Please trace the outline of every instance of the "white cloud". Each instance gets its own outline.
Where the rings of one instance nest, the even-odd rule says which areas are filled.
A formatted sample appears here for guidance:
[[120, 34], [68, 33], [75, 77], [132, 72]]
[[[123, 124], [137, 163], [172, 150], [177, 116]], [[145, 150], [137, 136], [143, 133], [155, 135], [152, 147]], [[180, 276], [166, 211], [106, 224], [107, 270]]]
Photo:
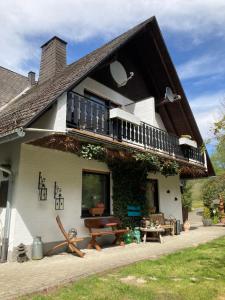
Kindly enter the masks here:
[[122, 0], [116, 0], [112, 1], [108, 0], [41, 0], [37, 1], [33, 0], [8, 0], [6, 1], [0, 1], [0, 36], [1, 42], [0, 61], [0, 65], [18, 70], [21, 70], [28, 57], [36, 56], [38, 46], [35, 42], [31, 43], [36, 37], [58, 35], [67, 40], [77, 42], [82, 41], [100, 36], [104, 38], [108, 39], [124, 31], [130, 27], [147, 18], [155, 14], [158, 19], [160, 26], [171, 31], [185, 32], [191, 34], [194, 42], [211, 33], [224, 37], [225, 15], [225, 4], [224, 0], [216, 0], [212, 1], [197, 0], [193, 1], [187, 0], [165, 0], [161, 1], [157, 0]]
[[224, 54], [214, 53], [214, 55], [204, 55], [200, 57], [192, 59], [182, 64], [177, 67], [178, 73], [181, 79], [187, 79], [200, 77], [204, 76], [208, 76], [220, 74], [224, 73], [225, 67], [225, 59]]
[[213, 125], [221, 116], [221, 103], [224, 101], [225, 97], [225, 90], [222, 90], [215, 93], [208, 94], [202, 95], [198, 97], [190, 99], [190, 105], [194, 114], [197, 123], [201, 133], [204, 139], [207, 139], [213, 137]]

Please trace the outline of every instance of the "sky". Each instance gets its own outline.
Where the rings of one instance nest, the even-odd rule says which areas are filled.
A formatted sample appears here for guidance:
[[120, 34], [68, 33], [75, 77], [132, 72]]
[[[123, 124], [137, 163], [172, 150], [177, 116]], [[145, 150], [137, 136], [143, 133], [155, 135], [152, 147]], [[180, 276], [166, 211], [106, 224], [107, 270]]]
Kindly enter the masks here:
[[[0, 65], [25, 75], [30, 69], [38, 73], [40, 58], [40, 46], [54, 35], [58, 36], [67, 41], [68, 64], [74, 61], [137, 24], [154, 15], [157, 19], [170, 54], [174, 63], [204, 140], [213, 136], [212, 131], [213, 124], [220, 116], [220, 106], [225, 97], [225, 0], [112, 0], [28, 0], [0, 0]], [[209, 153], [213, 151], [214, 140], [208, 146]]]

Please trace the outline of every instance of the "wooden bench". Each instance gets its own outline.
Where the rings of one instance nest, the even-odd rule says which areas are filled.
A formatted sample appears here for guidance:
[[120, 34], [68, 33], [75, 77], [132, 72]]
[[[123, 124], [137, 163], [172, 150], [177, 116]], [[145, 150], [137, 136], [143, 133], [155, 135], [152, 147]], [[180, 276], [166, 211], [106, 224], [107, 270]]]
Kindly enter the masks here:
[[122, 241], [122, 235], [128, 232], [128, 230], [126, 229], [118, 229], [118, 227], [121, 223], [119, 219], [115, 217], [111, 217], [107, 218], [108, 217], [101, 217], [103, 218], [85, 219], [84, 221], [85, 225], [89, 230], [91, 238], [91, 239], [88, 245], [88, 249], [94, 248], [100, 252], [101, 248], [97, 242], [96, 238], [108, 235], [114, 235], [115, 237], [115, 241], [114, 239], [113, 244], [117, 244], [118, 242], [121, 246], [123, 244]]
[[149, 215], [149, 218], [148, 218], [150, 222], [154, 222], [154, 223], [158, 222], [160, 224], [161, 228], [162, 228], [169, 231], [171, 235], [174, 235], [174, 220], [172, 219], [165, 219], [164, 215], [163, 213], [159, 213], [157, 214], [153, 214]]

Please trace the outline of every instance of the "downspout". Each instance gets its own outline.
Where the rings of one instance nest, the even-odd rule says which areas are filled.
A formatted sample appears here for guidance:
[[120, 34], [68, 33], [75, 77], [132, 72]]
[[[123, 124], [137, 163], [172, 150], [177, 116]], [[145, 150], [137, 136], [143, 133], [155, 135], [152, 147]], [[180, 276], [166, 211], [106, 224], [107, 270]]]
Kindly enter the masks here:
[[8, 250], [9, 240], [10, 229], [11, 217], [11, 204], [12, 180], [12, 171], [6, 167], [0, 166], [0, 171], [1, 171], [8, 174], [9, 176], [9, 183], [8, 188], [7, 201], [5, 217], [4, 231], [3, 236], [2, 245], [1, 258], [0, 262], [3, 263], [7, 261]]

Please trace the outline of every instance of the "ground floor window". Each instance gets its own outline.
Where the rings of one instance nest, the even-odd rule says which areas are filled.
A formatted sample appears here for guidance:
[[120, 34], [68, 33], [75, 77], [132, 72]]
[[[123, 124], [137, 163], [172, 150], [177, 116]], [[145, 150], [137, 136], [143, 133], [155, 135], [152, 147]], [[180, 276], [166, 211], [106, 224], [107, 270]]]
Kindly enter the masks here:
[[97, 207], [99, 203], [103, 203], [105, 207], [104, 214], [105, 215], [109, 215], [110, 213], [110, 174], [108, 173], [102, 173], [98, 172], [88, 171], [84, 170], [82, 176], [82, 211], [81, 213], [82, 217], [86, 217], [91, 216], [90, 211], [91, 208], [93, 208]]
[[159, 203], [158, 186], [158, 181], [154, 179], [148, 179], [147, 182], [146, 196], [147, 204], [148, 208], [150, 213], [158, 213], [159, 211]]

